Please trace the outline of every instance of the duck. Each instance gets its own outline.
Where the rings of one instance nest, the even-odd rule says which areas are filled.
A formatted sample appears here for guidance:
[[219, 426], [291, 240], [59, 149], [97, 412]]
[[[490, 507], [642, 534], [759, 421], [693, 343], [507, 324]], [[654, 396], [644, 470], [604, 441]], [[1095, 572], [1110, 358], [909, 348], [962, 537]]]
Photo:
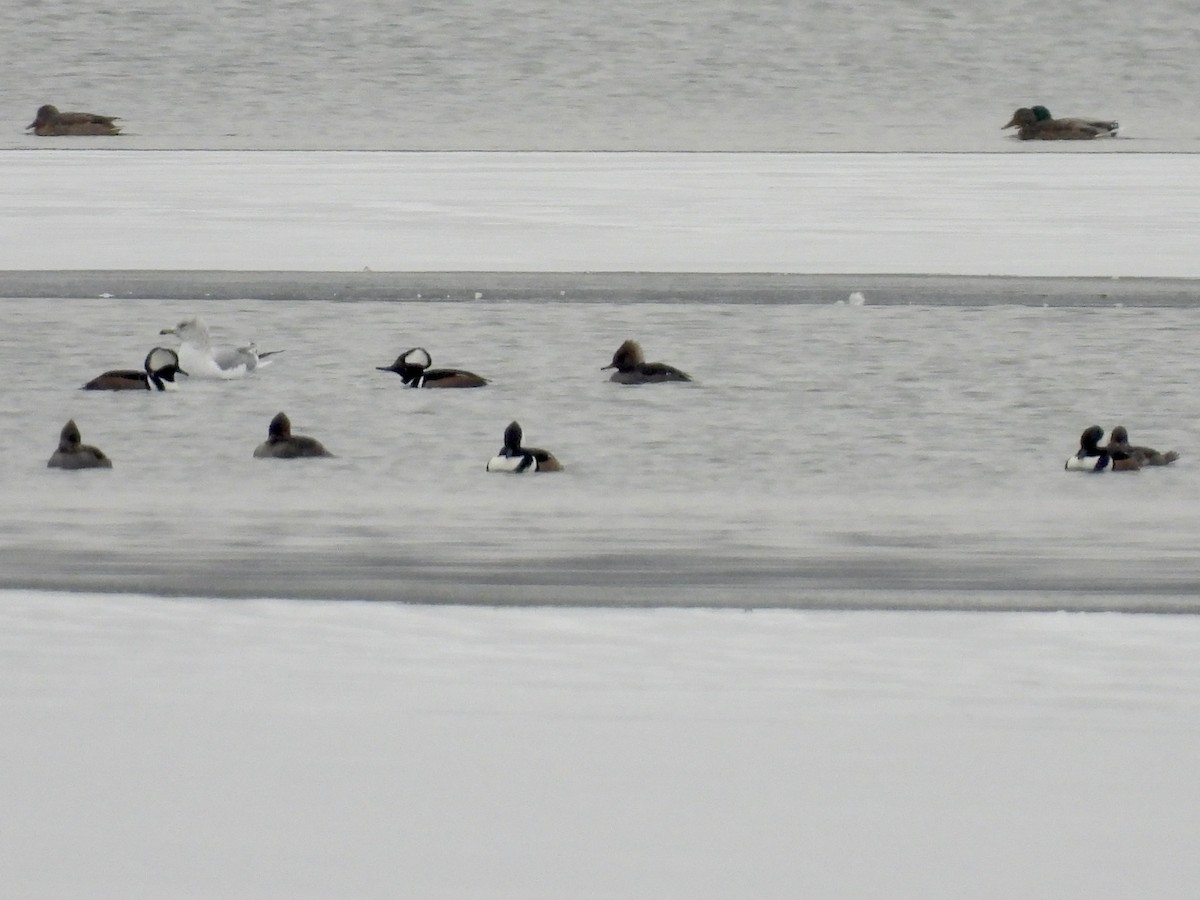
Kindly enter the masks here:
[[112, 469], [112, 462], [99, 448], [82, 444], [81, 433], [73, 419], [67, 422], [61, 430], [58, 448], [52, 455], [47, 464], [47, 468], [74, 469], [100, 468]]
[[1118, 135], [1119, 123], [1114, 121], [1069, 118], [1055, 119], [1045, 106], [1038, 105], [1031, 108], [1018, 108], [1012, 118], [1002, 129], [1017, 127], [1017, 137], [1022, 140], [1088, 140], [1098, 137], [1114, 137]]
[[1098, 425], [1093, 425], [1085, 429], [1080, 438], [1080, 450], [1066, 461], [1064, 468], [1069, 471], [1080, 471], [1100, 473], [1107, 471], [1138, 471], [1142, 466], [1132, 455], [1122, 449], [1111, 449], [1099, 445], [1105, 431]]
[[1121, 424], [1112, 429], [1107, 449], [1110, 454], [1119, 453], [1126, 453], [1138, 462], [1140, 466], [1162, 466], [1170, 464], [1179, 458], [1179, 453], [1175, 451], [1170, 451], [1162, 453], [1152, 448], [1143, 446], [1130, 446], [1127, 429]]
[[169, 348], [155, 347], [149, 352], [144, 363], [144, 371], [128, 370], [114, 370], [103, 373], [85, 384], [82, 389], [87, 390], [152, 390], [163, 391], [176, 389], [175, 376], [180, 375], [188, 376], [187, 372], [180, 368], [178, 354]]
[[292, 435], [290, 418], [282, 411], [275, 415], [269, 423], [267, 440], [258, 446], [253, 453], [254, 458], [292, 459], [297, 458], [330, 458], [334, 456], [317, 439], [302, 435]]
[[430, 368], [432, 361], [430, 354], [422, 347], [416, 347], [402, 353], [391, 366], [383, 367], [376, 367], [376, 370], [393, 372], [400, 376], [405, 386], [416, 388], [473, 388], [488, 385], [487, 379], [465, 370], [445, 368], [439, 369]]
[[54, 105], [46, 104], [38, 108], [34, 122], [26, 126], [26, 130], [32, 129], [36, 136], [101, 135], [120, 135], [121, 127], [114, 124], [118, 116], [107, 116], [83, 112], [60, 112]]
[[679, 369], [663, 363], [647, 363], [640, 345], [634, 340], [625, 340], [614, 354], [610, 364], [600, 370], [616, 369], [609, 381], [625, 384], [638, 384], [668, 382], [692, 382], [691, 377]]
[[506, 428], [504, 434], [504, 444], [496, 456], [489, 461], [486, 468], [488, 472], [516, 473], [533, 472], [558, 472], [563, 470], [563, 466], [551, 452], [542, 449], [522, 446], [523, 431], [518, 421], [513, 421]]
[[192, 377], [227, 380], [241, 378], [270, 364], [270, 358], [283, 350], [260, 351], [254, 342], [242, 346], [213, 349], [210, 332], [205, 322], [196, 316], [179, 322], [176, 326], [162, 329], [160, 335], [175, 335], [181, 341], [178, 353], [181, 365], [185, 367]]

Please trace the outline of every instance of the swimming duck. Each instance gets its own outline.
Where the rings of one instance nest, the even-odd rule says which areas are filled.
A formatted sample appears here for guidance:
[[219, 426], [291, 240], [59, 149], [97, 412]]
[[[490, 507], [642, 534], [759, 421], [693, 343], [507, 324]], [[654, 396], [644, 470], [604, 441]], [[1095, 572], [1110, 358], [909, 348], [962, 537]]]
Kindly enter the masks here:
[[1140, 463], [1127, 452], [1123, 450], [1100, 447], [1099, 443], [1104, 433], [1103, 429], [1096, 424], [1085, 429], [1080, 438], [1080, 450], [1066, 461], [1064, 468], [1070, 471], [1102, 472], [1106, 471], [1136, 471], [1140, 469]]
[[66, 469], [112, 468], [112, 462], [102, 451], [95, 447], [82, 444], [80, 432], [74, 420], [69, 420], [61, 430], [58, 448], [49, 459], [46, 467]]
[[514, 421], [504, 430], [504, 445], [498, 453], [486, 466], [488, 472], [521, 473], [526, 472], [556, 472], [564, 470], [562, 464], [548, 451], [537, 448], [521, 447], [523, 434], [522, 429], [518, 422]]
[[1129, 445], [1127, 429], [1119, 425], [1112, 430], [1107, 450], [1111, 454], [1121, 452], [1126, 454], [1134, 459], [1142, 466], [1163, 466], [1175, 461], [1179, 458], [1179, 453], [1175, 451], [1170, 451], [1162, 453], [1152, 448], [1143, 446], [1133, 446]]
[[484, 386], [489, 383], [486, 379], [467, 371], [456, 369], [432, 369], [428, 367], [433, 363], [430, 355], [424, 348], [418, 347], [409, 350], [399, 356], [390, 367], [376, 367], [377, 370], [394, 372], [400, 376], [404, 385], [416, 388], [471, 388]]
[[194, 377], [226, 380], [240, 378], [270, 364], [268, 358], [282, 352], [281, 350], [260, 352], [254, 342], [244, 346], [213, 349], [209, 328], [200, 318], [194, 317], [182, 321], [173, 328], [165, 328], [160, 331], [161, 335], [171, 334], [177, 336], [181, 342], [179, 349], [180, 364]]
[[175, 351], [161, 347], [154, 347], [146, 357], [143, 371], [129, 370], [114, 370], [106, 372], [90, 381], [82, 387], [86, 390], [172, 390], [176, 388], [175, 375], [189, 375], [179, 367], [179, 358]]
[[625, 340], [614, 354], [610, 365], [604, 367], [600, 370], [617, 369], [610, 378], [611, 381], [626, 384], [637, 384], [667, 382], [689, 382], [693, 380], [686, 373], [672, 366], [662, 363], [646, 363], [641, 346], [635, 340]]
[[120, 133], [120, 126], [114, 125], [114, 120], [120, 117], [76, 112], [60, 112], [55, 106], [47, 104], [40, 107], [37, 111], [34, 122], [26, 126], [26, 130], [33, 129], [35, 135], [41, 136], [92, 135], [116, 135]]
[[1009, 122], [1001, 128], [1017, 127], [1017, 137], [1023, 140], [1086, 140], [1105, 136], [1116, 137], [1120, 125], [1117, 121], [1089, 120], [1074, 118], [1054, 119], [1047, 108], [1041, 105], [1030, 108], [1018, 108]]
[[256, 448], [253, 455], [256, 458], [274, 458], [278, 459], [334, 457], [319, 441], [311, 437], [300, 435], [292, 435], [290, 419], [282, 410], [269, 422], [268, 439]]

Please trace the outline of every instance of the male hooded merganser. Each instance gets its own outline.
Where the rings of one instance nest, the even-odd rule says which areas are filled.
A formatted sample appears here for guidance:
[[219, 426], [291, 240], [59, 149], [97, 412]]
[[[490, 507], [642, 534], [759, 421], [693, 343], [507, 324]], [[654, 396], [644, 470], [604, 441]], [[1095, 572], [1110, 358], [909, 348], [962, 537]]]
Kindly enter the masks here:
[[260, 352], [255, 343], [237, 347], [213, 348], [208, 327], [201, 319], [196, 317], [182, 321], [174, 327], [161, 329], [160, 334], [174, 334], [181, 341], [179, 349], [180, 362], [193, 377], [220, 379], [231, 379], [240, 378], [269, 364], [268, 357], [283, 352], [282, 350]]
[[103, 373], [83, 386], [84, 390], [172, 390], [176, 388], [175, 375], [189, 375], [179, 367], [179, 358], [175, 351], [167, 348], [157, 347], [150, 351], [145, 360], [144, 371], [128, 370], [114, 370]]
[[556, 472], [564, 470], [562, 464], [548, 451], [537, 448], [522, 447], [521, 443], [523, 435], [521, 426], [514, 420], [504, 431], [504, 445], [498, 453], [486, 466], [488, 472], [522, 473], [527, 472]]
[[270, 422], [268, 430], [268, 439], [256, 448], [253, 455], [256, 458], [272, 458], [283, 459], [329, 457], [333, 456], [320, 442], [311, 437], [291, 434], [291, 422], [285, 413], [279, 412]]
[[26, 130], [32, 129], [37, 136], [100, 135], [120, 135], [120, 126], [114, 125], [114, 120], [120, 117], [77, 112], [60, 112], [55, 106], [47, 104], [40, 107], [37, 111], [34, 122], [26, 126]]
[[488, 384], [487, 380], [473, 373], [457, 369], [431, 369], [432, 358], [424, 348], [418, 347], [409, 350], [399, 356], [390, 367], [376, 367], [377, 370], [394, 372], [400, 376], [404, 385], [416, 388], [471, 388], [484, 386]]
[[102, 451], [95, 447], [82, 444], [80, 431], [73, 420], [69, 420], [61, 430], [59, 445], [48, 461], [47, 467], [67, 469], [112, 468], [112, 462]]
[[1119, 425], [1112, 430], [1107, 450], [1111, 454], [1120, 452], [1128, 455], [1134, 459], [1142, 466], [1163, 466], [1175, 461], [1179, 458], [1179, 453], [1175, 451], [1170, 451], [1162, 453], [1152, 448], [1143, 446], [1133, 446], [1129, 444], [1127, 429]]
[[1047, 108], [1043, 106], [1035, 106], [1031, 108], [1018, 108], [1011, 119], [1001, 130], [1013, 127], [1017, 128], [1017, 137], [1022, 140], [1088, 140], [1098, 137], [1115, 137], [1119, 129], [1119, 123], [1115, 121], [1070, 118], [1054, 119]]
[[1128, 453], [1118, 449], [1111, 450], [1106, 447], [1100, 447], [1099, 443], [1104, 433], [1100, 426], [1094, 425], [1087, 428], [1082, 434], [1080, 440], [1080, 450], [1066, 461], [1065, 469], [1073, 471], [1101, 472], [1108, 471], [1136, 471], [1140, 469], [1140, 463]]
[[637, 384], [667, 382], [689, 382], [693, 380], [686, 373], [672, 366], [662, 363], [646, 363], [641, 346], [635, 340], [625, 340], [614, 354], [610, 365], [604, 367], [600, 370], [617, 369], [609, 380], [624, 384]]

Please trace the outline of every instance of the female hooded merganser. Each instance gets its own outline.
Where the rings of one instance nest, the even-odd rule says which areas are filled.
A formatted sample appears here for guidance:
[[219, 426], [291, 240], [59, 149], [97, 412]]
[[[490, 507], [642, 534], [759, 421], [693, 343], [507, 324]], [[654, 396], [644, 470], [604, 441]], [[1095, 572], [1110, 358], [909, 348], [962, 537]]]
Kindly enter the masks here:
[[268, 439], [256, 448], [253, 455], [256, 458], [273, 458], [280, 459], [334, 457], [320, 442], [311, 437], [291, 434], [291, 422], [285, 413], [279, 412], [270, 422], [268, 430]]
[[229, 380], [242, 377], [270, 364], [269, 357], [284, 351], [279, 350], [260, 352], [255, 343], [237, 347], [213, 348], [208, 327], [201, 319], [196, 317], [179, 322], [174, 328], [165, 328], [160, 331], [161, 335], [172, 334], [180, 339], [179, 355], [181, 362], [193, 377]]
[[1140, 469], [1140, 463], [1128, 453], [1122, 450], [1111, 450], [1106, 447], [1100, 447], [1099, 443], [1104, 433], [1100, 426], [1094, 425], [1087, 428], [1082, 434], [1080, 440], [1080, 450], [1066, 461], [1065, 469], [1072, 471], [1100, 472], [1109, 471], [1136, 471]]
[[672, 366], [662, 363], [646, 363], [641, 346], [635, 340], [625, 340], [614, 354], [610, 365], [602, 367], [601, 370], [616, 369], [609, 381], [625, 384], [637, 384], [667, 382], [689, 382], [693, 380], [686, 373]]
[[73, 420], [69, 420], [61, 430], [59, 445], [48, 461], [47, 467], [67, 469], [112, 468], [112, 462], [102, 451], [95, 447], [82, 444], [80, 431]]
[[84, 390], [172, 390], [176, 388], [175, 375], [189, 375], [179, 367], [179, 358], [175, 351], [167, 348], [157, 347], [150, 351], [145, 360], [144, 371], [128, 370], [113, 370], [104, 373], [83, 386]]
[[1022, 140], [1087, 140], [1099, 137], [1115, 137], [1119, 129], [1119, 123], [1115, 121], [1070, 118], [1054, 119], [1047, 108], [1043, 106], [1035, 106], [1031, 108], [1018, 108], [1009, 122], [1001, 128], [1017, 127], [1017, 137]]
[[1118, 453], [1124, 453], [1136, 460], [1142, 466], [1163, 466], [1175, 461], [1179, 458], [1179, 453], [1175, 451], [1170, 451], [1162, 453], [1152, 448], [1143, 446], [1133, 446], [1129, 445], [1127, 429], [1119, 425], [1112, 430], [1107, 450], [1111, 454]]
[[60, 112], [55, 106], [47, 104], [40, 107], [37, 111], [34, 122], [26, 126], [26, 130], [32, 129], [37, 136], [100, 135], [120, 135], [120, 126], [114, 125], [114, 120], [120, 117], [77, 112]]
[[526, 472], [556, 472], [564, 470], [562, 464], [548, 451], [537, 448], [522, 447], [521, 443], [523, 435], [521, 426], [514, 420], [504, 431], [504, 445], [498, 453], [487, 465], [487, 472], [521, 473]]
[[416, 388], [471, 388], [484, 386], [488, 384], [487, 380], [473, 373], [457, 369], [431, 369], [432, 358], [424, 348], [418, 347], [409, 350], [399, 356], [390, 367], [376, 367], [377, 370], [394, 372], [400, 376], [404, 385]]

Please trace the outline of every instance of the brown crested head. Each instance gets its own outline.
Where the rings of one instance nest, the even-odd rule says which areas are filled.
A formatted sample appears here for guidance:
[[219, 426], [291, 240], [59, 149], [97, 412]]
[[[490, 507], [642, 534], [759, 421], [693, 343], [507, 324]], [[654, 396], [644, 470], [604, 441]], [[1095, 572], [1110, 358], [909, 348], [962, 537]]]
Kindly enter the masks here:
[[268, 432], [269, 439], [285, 439], [290, 437], [291, 431], [290, 421], [287, 415], [281, 411], [274, 416], [269, 425]]

